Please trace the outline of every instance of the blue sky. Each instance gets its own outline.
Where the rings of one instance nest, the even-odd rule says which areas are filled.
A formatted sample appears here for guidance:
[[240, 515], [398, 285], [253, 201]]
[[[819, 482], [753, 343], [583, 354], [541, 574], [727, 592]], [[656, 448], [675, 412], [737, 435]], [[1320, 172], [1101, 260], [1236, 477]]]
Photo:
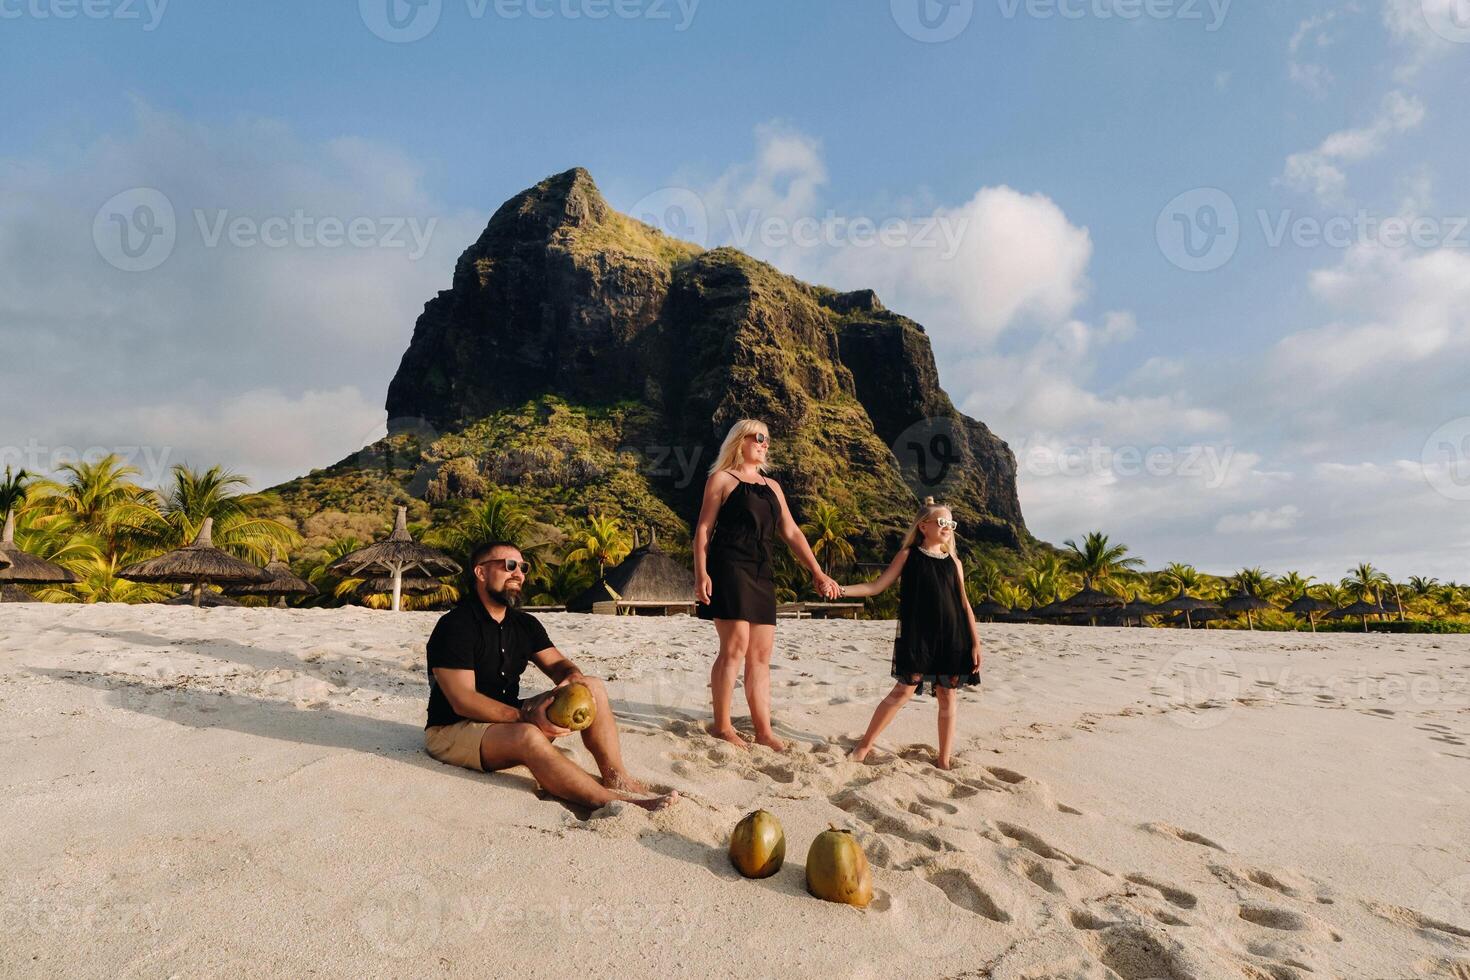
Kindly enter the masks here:
[[[0, 451], [42, 469], [70, 448], [133, 447], [145, 472], [179, 460], [230, 465], [267, 484], [345, 455], [375, 434], [385, 388], [423, 302], [448, 283], [453, 261], [503, 199], [550, 173], [586, 165], [615, 206], [667, 218], [669, 202], [695, 202], [705, 245], [734, 242], [796, 275], [846, 288], [868, 286], [931, 330], [946, 390], [1018, 450], [1023, 508], [1035, 533], [1055, 541], [1101, 527], [1156, 564], [1181, 559], [1223, 572], [1248, 563], [1338, 577], [1351, 562], [1371, 558], [1393, 573], [1465, 578], [1470, 531], [1470, 401], [1464, 396], [1470, 325], [1470, 196], [1464, 177], [1470, 132], [1461, 103], [1470, 71], [1470, 0], [1367, 0], [1307, 3], [949, 0], [849, 4], [648, 0], [431, 1], [395, 11], [417, 40], [392, 42], [385, 0], [307, 4], [0, 0], [0, 82], [10, 94], [0, 132], [0, 329], [9, 352], [0, 385], [23, 406], [2, 416]], [[175, 240], [157, 266], [132, 271], [104, 242], [110, 214], [133, 214], [140, 188], [161, 194], [173, 210]], [[311, 221], [365, 219], [373, 233], [348, 248], [305, 234], [276, 247], [209, 233], [242, 218], [248, 231], [299, 213]], [[1227, 202], [1233, 232], [1191, 272], [1177, 264], [1183, 228], [1208, 244], [1205, 207]], [[899, 239], [876, 247], [843, 230], [853, 218], [895, 224]], [[1422, 241], [1398, 247], [1363, 221], [1419, 221]], [[788, 234], [815, 218], [832, 233], [805, 245]], [[916, 231], [937, 227], [954, 233], [955, 248], [933, 248]], [[1333, 221], [1346, 237], [1329, 247], [1311, 236]], [[422, 246], [388, 233], [396, 224], [419, 228]], [[921, 41], [920, 6], [941, 39]]]

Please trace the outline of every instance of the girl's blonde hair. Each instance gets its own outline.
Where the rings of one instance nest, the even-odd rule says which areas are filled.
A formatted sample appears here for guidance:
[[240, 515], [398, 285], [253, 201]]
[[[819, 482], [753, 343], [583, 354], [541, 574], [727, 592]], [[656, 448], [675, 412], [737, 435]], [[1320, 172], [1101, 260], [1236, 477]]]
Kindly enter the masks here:
[[[731, 427], [720, 447], [716, 460], [709, 470], [709, 475], [734, 469], [744, 463], [743, 448], [744, 440], [747, 435], [757, 433], [765, 433], [769, 441], [769, 430], [765, 424], [757, 420], [741, 419]], [[759, 468], [763, 472], [767, 469], [763, 463]]]
[[[934, 498], [930, 496], [925, 499], [909, 530], [903, 540], [900, 551], [906, 549], [914, 545], [917, 541], [921, 540], [920, 525], [940, 511], [950, 509], [947, 505], [936, 503]], [[956, 536], [952, 534], [949, 544], [941, 544], [945, 554], [952, 554]]]

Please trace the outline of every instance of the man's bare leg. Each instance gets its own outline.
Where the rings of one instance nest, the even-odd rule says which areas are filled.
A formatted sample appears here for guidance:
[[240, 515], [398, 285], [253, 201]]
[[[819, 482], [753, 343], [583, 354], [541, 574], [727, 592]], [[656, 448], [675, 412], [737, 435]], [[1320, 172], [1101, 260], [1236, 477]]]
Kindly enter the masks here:
[[603, 785], [608, 789], [640, 794], [648, 792], [647, 786], [627, 773], [622, 755], [615, 717], [610, 705], [605, 686], [600, 678], [585, 677], [578, 683], [584, 683], [592, 694], [595, 702], [594, 722], [580, 734], [584, 743], [599, 768]]
[[677, 801], [677, 793], [651, 798], [636, 798], [627, 793], [607, 788], [556, 750], [552, 742], [536, 726], [526, 723], [491, 724], [483, 737], [480, 748], [482, 765], [486, 771], [495, 771], [522, 765], [526, 766], [540, 785], [550, 794], [561, 799], [598, 809], [614, 801], [626, 801], [649, 810], [661, 809]]
[[736, 678], [746, 657], [749, 638], [750, 624], [744, 621], [715, 619], [715, 624], [720, 641], [720, 650], [711, 670], [711, 686], [714, 720], [708, 729], [710, 734], [746, 750], [749, 745], [734, 727], [731, 718], [731, 708]]

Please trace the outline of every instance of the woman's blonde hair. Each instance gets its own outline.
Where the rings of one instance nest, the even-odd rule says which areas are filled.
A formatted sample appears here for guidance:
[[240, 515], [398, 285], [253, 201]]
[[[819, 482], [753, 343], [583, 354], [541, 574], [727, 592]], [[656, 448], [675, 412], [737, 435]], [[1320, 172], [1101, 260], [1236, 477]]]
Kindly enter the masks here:
[[[765, 424], [757, 420], [741, 419], [731, 427], [720, 447], [716, 460], [709, 470], [709, 475], [724, 471], [731, 470], [744, 463], [743, 447], [745, 436], [756, 433], [765, 433], [769, 442], [769, 430]], [[765, 471], [766, 467], [762, 463], [760, 470]]]
[[[909, 548], [921, 539], [919, 528], [922, 523], [932, 517], [941, 510], [950, 510], [947, 505], [936, 503], [934, 498], [930, 496], [925, 499], [901, 545], [901, 550]], [[952, 535], [949, 543], [941, 545], [947, 555], [952, 553], [956, 535]]]

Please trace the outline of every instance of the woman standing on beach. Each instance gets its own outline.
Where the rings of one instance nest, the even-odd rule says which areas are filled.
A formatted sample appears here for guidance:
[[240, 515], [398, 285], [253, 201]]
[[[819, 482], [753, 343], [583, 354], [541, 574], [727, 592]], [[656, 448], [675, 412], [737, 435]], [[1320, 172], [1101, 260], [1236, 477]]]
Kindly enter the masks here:
[[714, 620], [721, 646], [710, 675], [714, 718], [710, 733], [744, 749], [748, 745], [732, 724], [731, 709], [735, 680], [743, 662], [745, 690], [757, 742], [780, 752], [785, 745], [774, 733], [771, 720], [769, 667], [774, 641], [776, 606], [771, 546], [777, 534], [812, 573], [816, 590], [827, 599], [835, 596], [839, 586], [823, 572], [805, 537], [793, 519], [780, 486], [764, 476], [770, 439], [767, 427], [759, 421], [741, 420], [730, 428], [708, 477], [693, 542], [696, 597], [699, 619]]

